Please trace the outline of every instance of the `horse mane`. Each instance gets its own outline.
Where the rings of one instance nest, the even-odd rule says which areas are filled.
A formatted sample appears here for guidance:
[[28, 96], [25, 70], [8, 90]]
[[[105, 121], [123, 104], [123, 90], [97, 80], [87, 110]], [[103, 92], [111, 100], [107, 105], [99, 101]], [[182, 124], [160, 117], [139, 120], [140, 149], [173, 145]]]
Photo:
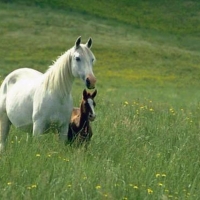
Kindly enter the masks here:
[[70, 93], [72, 85], [72, 81], [71, 81], [73, 78], [71, 70], [71, 55], [70, 50], [68, 50], [57, 59], [49, 68], [46, 72], [45, 75], [44, 82], [44, 86], [45, 90], [54, 91], [59, 92], [61, 95], [62, 96], [66, 94], [66, 93]]

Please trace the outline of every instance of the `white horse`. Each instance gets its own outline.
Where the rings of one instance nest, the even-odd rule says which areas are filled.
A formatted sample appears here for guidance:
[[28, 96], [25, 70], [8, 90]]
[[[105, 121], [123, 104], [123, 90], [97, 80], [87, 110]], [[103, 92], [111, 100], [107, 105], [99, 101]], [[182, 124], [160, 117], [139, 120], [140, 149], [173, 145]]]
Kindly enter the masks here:
[[84, 81], [88, 89], [93, 89], [95, 86], [96, 79], [93, 73], [93, 65], [95, 58], [91, 50], [92, 42], [91, 37], [86, 44], [81, 44], [81, 36], [76, 41], [74, 46], [59, 57], [49, 69], [44, 74], [29, 68], [23, 68], [15, 70], [6, 77], [1, 86], [0, 91], [0, 151], [4, 150], [7, 137], [9, 132], [10, 126], [12, 124], [16, 127], [31, 131], [32, 131], [34, 136], [42, 134], [49, 128], [51, 123], [56, 124], [61, 139], [65, 141], [67, 140], [68, 127], [73, 107], [73, 103], [71, 93], [72, 85], [75, 77], [78, 77]]

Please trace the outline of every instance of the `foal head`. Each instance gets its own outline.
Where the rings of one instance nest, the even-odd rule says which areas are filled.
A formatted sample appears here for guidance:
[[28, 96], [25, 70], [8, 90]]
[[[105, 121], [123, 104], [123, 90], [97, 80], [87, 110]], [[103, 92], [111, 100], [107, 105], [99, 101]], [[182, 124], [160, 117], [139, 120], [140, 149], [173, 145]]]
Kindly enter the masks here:
[[97, 90], [96, 90], [92, 93], [87, 92], [84, 88], [83, 92], [83, 96], [81, 104], [81, 114], [85, 116], [86, 119], [84, 120], [94, 121], [94, 120], [96, 116], [94, 108], [96, 104], [94, 100], [95, 97], [97, 93]]

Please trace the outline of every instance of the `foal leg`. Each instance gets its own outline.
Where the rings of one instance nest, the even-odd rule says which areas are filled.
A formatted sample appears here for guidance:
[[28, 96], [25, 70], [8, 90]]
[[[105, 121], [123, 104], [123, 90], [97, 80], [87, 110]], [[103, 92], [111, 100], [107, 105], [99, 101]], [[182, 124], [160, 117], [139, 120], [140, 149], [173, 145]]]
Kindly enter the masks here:
[[8, 118], [6, 113], [4, 113], [0, 118], [0, 152], [2, 152], [5, 148], [6, 139], [7, 139], [10, 128], [10, 126], [11, 124], [9, 119]]

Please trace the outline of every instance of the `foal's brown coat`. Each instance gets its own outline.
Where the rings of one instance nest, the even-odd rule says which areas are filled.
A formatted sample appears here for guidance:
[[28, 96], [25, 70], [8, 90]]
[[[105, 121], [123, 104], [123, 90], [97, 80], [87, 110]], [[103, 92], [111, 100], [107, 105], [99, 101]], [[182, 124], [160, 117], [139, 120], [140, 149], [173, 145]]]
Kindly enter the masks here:
[[93, 134], [92, 129], [90, 123], [91, 120], [92, 122], [95, 118], [95, 115], [92, 111], [88, 102], [88, 99], [91, 99], [93, 104], [93, 106], [95, 106], [94, 97], [96, 96], [97, 92], [97, 90], [96, 90], [92, 93], [90, 93], [85, 90], [83, 90], [83, 95], [81, 103], [80, 108], [74, 107], [76, 108], [73, 108], [71, 119], [69, 126], [68, 137], [69, 142], [73, 142], [76, 139], [78, 143], [82, 144], [84, 142], [90, 141], [91, 138]]

